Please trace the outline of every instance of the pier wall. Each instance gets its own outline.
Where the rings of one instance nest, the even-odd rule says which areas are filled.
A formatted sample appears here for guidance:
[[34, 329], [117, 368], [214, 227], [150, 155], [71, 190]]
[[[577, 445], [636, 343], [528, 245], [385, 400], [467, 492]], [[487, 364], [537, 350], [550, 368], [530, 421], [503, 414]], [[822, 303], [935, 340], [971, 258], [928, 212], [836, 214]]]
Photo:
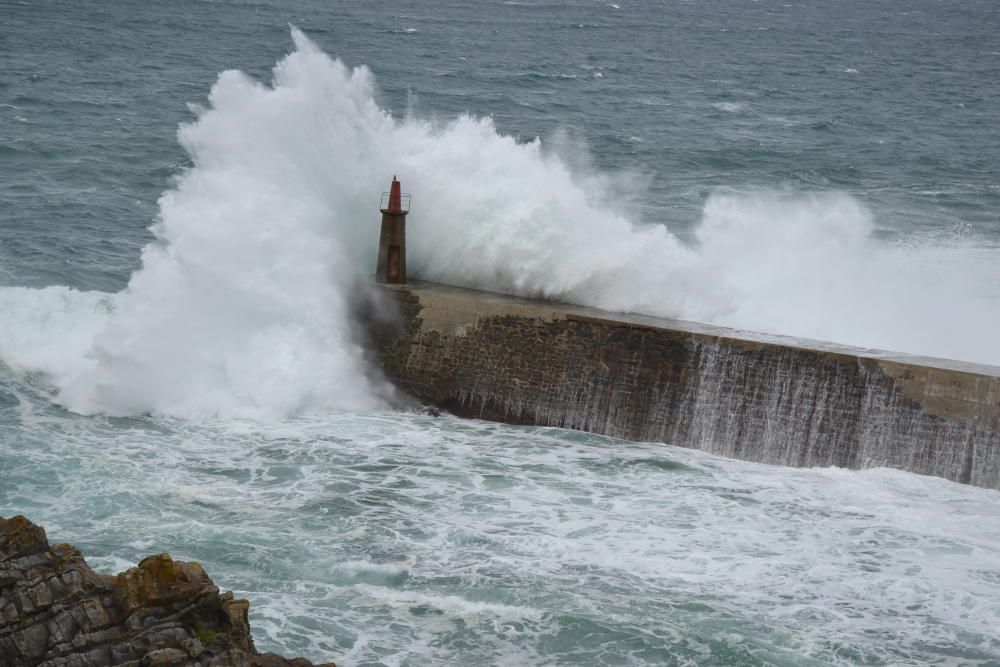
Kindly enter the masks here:
[[745, 460], [791, 466], [890, 467], [1000, 490], [1000, 368], [887, 353], [657, 318], [614, 314], [587, 308], [534, 301], [440, 285], [378, 286], [382, 306], [368, 325], [373, 352], [387, 375], [411, 396], [462, 416], [512, 423], [556, 426], [640, 441], [660, 441]]

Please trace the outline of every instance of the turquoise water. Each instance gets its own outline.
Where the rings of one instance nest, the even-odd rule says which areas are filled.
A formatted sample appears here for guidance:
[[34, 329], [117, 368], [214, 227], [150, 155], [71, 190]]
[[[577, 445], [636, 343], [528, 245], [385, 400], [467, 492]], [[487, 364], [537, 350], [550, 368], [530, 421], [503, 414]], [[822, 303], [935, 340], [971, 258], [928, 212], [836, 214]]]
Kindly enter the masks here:
[[1000, 664], [1000, 497], [995, 493], [893, 471], [788, 470], [724, 460], [658, 443], [630, 443], [554, 429], [517, 428], [399, 411], [391, 389], [365, 361], [351, 315], [374, 263], [378, 197], [395, 173], [413, 195], [409, 265], [424, 278], [592, 305], [986, 363], [1000, 363], [994, 332], [1000, 324], [1000, 87], [1000, 12], [994, 3], [570, 2], [398, 2], [389, 8], [312, 2], [183, 2], [0, 3], [0, 514], [25, 513], [109, 573], [159, 550], [202, 562], [219, 584], [249, 598], [258, 647], [351, 665], [454, 664]]
[[24, 512], [47, 525], [50, 539], [72, 541], [100, 571], [120, 571], [148, 553], [164, 551], [203, 563], [217, 583], [249, 598], [257, 647], [350, 665], [401, 664], [673, 665], [996, 664], [1000, 650], [996, 629], [1000, 606], [1000, 497], [997, 493], [894, 471], [791, 470], [731, 461], [665, 445], [631, 443], [555, 429], [524, 428], [404, 414], [349, 414], [260, 423], [232, 420], [192, 423], [171, 418], [86, 418], [67, 415], [26, 386], [5, 380], [1, 430], [4, 464], [0, 478], [0, 509]]

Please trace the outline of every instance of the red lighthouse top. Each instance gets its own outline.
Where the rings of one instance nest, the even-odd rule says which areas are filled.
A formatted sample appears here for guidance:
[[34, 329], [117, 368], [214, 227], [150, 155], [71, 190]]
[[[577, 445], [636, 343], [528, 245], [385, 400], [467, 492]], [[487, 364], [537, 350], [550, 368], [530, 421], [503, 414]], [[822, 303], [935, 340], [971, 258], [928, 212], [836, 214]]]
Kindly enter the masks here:
[[401, 211], [401, 189], [400, 182], [394, 177], [391, 185], [388, 208], [392, 211]]
[[410, 195], [401, 193], [401, 185], [394, 175], [391, 185], [390, 192], [382, 194], [382, 204], [381, 209], [383, 213], [387, 213], [404, 214], [408, 212], [409, 206]]

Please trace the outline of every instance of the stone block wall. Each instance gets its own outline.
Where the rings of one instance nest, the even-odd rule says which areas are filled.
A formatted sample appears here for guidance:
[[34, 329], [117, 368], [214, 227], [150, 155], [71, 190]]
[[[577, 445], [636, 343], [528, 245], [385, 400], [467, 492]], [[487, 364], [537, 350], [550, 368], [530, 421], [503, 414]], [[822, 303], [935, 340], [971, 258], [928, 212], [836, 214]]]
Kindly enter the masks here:
[[411, 396], [462, 416], [513, 423], [556, 426], [640, 441], [660, 441], [751, 461], [792, 466], [892, 467], [1000, 490], [1000, 368], [890, 354], [670, 320], [614, 314], [580, 307], [533, 301], [439, 285], [418, 284], [380, 287], [387, 315], [370, 320], [368, 328], [377, 359], [388, 376]]

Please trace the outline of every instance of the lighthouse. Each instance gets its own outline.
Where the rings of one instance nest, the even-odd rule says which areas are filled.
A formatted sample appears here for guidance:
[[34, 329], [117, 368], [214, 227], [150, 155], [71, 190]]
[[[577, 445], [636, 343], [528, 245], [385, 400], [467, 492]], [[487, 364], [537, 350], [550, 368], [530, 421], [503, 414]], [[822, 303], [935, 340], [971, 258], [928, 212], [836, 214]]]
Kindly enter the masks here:
[[405, 222], [409, 207], [410, 196], [401, 193], [400, 183], [394, 175], [389, 193], [383, 193], [381, 205], [382, 220], [376, 272], [376, 281], [380, 283], [399, 284], [406, 284], [406, 265]]

